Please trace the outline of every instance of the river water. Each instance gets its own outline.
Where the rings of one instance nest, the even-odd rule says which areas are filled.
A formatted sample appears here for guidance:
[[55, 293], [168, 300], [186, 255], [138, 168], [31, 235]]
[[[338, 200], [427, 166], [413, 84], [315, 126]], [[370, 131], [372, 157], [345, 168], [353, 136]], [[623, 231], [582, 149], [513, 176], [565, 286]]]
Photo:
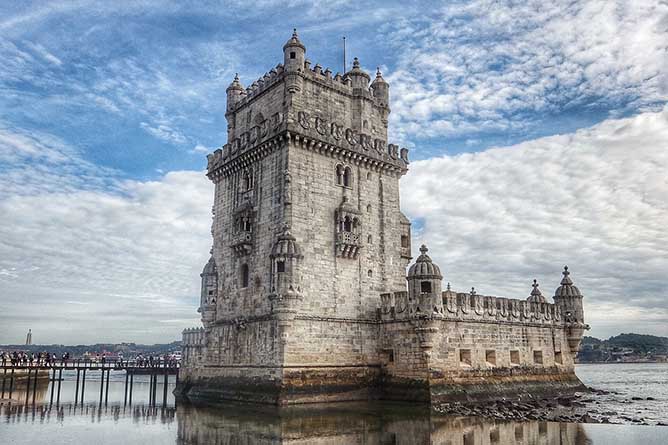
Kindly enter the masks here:
[[589, 386], [610, 392], [592, 397], [586, 404], [595, 413], [609, 413], [610, 421], [625, 424], [585, 424], [542, 422], [511, 422], [477, 418], [451, 417], [430, 415], [429, 410], [419, 407], [388, 403], [358, 404], [339, 404], [324, 406], [301, 406], [280, 410], [252, 405], [228, 404], [218, 407], [199, 407], [176, 403], [171, 393], [174, 386], [173, 376], [169, 377], [166, 398], [161, 377], [156, 392], [156, 407], [149, 406], [149, 385], [147, 376], [134, 376], [132, 404], [125, 400], [123, 373], [111, 374], [108, 401], [100, 403], [100, 375], [93, 372], [87, 378], [83, 403], [74, 400], [76, 373], [63, 374], [60, 400], [50, 401], [51, 386], [45, 382], [37, 387], [36, 405], [25, 404], [25, 388], [16, 388], [13, 397], [19, 401], [0, 404], [0, 444], [148, 444], [300, 444], [329, 445], [356, 444], [531, 445], [557, 445], [668, 444], [668, 427], [632, 425], [634, 419], [651, 423], [668, 422], [668, 364], [615, 365], [580, 365], [577, 369], [578, 376]]

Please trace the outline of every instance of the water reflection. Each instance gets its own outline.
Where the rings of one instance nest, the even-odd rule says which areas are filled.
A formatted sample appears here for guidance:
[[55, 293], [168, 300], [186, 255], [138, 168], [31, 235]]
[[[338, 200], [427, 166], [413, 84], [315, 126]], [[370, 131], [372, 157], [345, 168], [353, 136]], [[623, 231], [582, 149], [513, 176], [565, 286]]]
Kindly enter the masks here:
[[476, 418], [461, 418], [430, 416], [428, 411], [411, 406], [343, 405], [333, 407], [301, 407], [278, 410], [266, 408], [235, 406], [222, 408], [179, 406], [178, 417], [178, 445], [214, 444], [218, 445], [241, 444], [271, 444], [294, 443], [323, 444], [423, 444], [468, 445], [496, 444], [503, 445], [582, 445], [590, 443], [581, 425], [544, 422], [498, 422]]

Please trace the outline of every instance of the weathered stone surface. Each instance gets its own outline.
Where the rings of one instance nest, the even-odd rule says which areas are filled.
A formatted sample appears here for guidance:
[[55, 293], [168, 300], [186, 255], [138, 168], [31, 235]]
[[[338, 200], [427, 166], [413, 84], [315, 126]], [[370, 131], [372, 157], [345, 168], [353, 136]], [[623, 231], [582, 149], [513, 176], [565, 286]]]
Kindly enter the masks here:
[[547, 302], [535, 282], [529, 299], [511, 299], [441, 290], [442, 271], [428, 258], [426, 246], [406, 276], [406, 268], [411, 258], [410, 223], [400, 210], [399, 179], [408, 169], [408, 151], [387, 143], [389, 86], [378, 72], [373, 84], [356, 60], [350, 72], [336, 76], [305, 59], [305, 47], [295, 34], [284, 46], [284, 61], [245, 90], [237, 77], [227, 90], [228, 144], [208, 156], [208, 176], [215, 184], [212, 232], [212, 256], [203, 271], [201, 304], [202, 328], [184, 331], [184, 361], [178, 393], [193, 399], [231, 399], [283, 404], [382, 398], [426, 402], [504, 397], [518, 394], [518, 388], [537, 393], [578, 388], [580, 384], [573, 372], [573, 359], [585, 328], [581, 294], [565, 272], [553, 304]]

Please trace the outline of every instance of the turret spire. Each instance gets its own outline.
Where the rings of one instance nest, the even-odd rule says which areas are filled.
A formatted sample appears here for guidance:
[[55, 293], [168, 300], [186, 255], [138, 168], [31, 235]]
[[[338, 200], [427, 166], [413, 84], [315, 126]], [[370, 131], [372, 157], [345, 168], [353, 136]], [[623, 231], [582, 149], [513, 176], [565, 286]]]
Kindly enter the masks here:
[[527, 301], [534, 303], [546, 303], [547, 301], [544, 297], [539, 289], [539, 285], [536, 279], [534, 279], [533, 282], [532, 286], [532, 290], [529, 297]]

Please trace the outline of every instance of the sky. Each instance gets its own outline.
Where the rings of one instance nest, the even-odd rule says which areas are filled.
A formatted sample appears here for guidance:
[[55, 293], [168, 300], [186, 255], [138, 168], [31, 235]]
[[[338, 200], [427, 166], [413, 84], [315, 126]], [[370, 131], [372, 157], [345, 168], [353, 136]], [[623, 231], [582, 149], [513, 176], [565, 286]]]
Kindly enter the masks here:
[[206, 154], [226, 143], [225, 89], [237, 72], [246, 86], [282, 61], [282, 46], [296, 27], [312, 62], [342, 71], [342, 36], [346, 36], [349, 59], [356, 55], [367, 72], [380, 67], [391, 88], [390, 140], [411, 149], [409, 172], [401, 181], [403, 211], [413, 220], [413, 247], [424, 243], [455, 290], [526, 299], [536, 277], [545, 295], [552, 296], [566, 263], [583, 295], [590, 336], [606, 337], [627, 331], [668, 336], [668, 89], [668, 0], [608, 0], [396, 2], [270, 0], [213, 2], [83, 1], [61, 2], [0, 2], [0, 343], [21, 343], [31, 327], [34, 343], [167, 342], [179, 339], [181, 330], [198, 324], [199, 274], [209, 255], [213, 185], [205, 178]]

